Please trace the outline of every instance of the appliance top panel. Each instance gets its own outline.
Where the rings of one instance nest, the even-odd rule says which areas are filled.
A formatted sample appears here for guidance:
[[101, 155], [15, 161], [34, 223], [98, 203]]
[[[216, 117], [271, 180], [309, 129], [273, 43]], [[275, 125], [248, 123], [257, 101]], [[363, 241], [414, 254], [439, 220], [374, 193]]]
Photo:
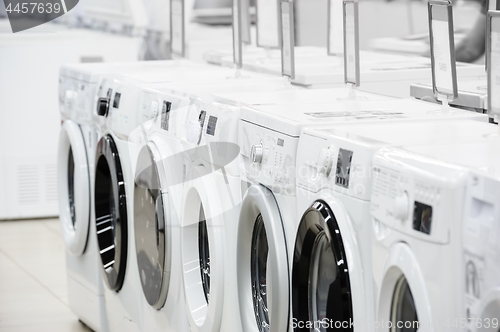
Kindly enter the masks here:
[[97, 83], [101, 75], [111, 74], [130, 75], [135, 76], [144, 71], [148, 72], [162, 70], [162, 71], [171, 70], [179, 70], [176, 68], [183, 68], [186, 70], [202, 70], [208, 68], [216, 68], [216, 67], [200, 64], [185, 60], [173, 61], [165, 60], [167, 61], [147, 61], [125, 62], [106, 63], [106, 62], [97, 63], [75, 64], [68, 64], [61, 67], [60, 72], [60, 76], [68, 77], [92, 83]]
[[497, 152], [500, 151], [500, 137], [495, 135], [485, 136], [485, 139], [481, 142], [475, 142], [467, 144], [453, 144], [426, 146], [415, 146], [404, 148], [408, 151], [431, 158], [442, 160], [446, 162], [469, 168], [481, 173], [500, 179], [500, 154]]
[[242, 120], [260, 125], [291, 136], [299, 136], [302, 128], [310, 126], [325, 126], [329, 124], [353, 124], [357, 122], [377, 123], [382, 121], [387, 122], [401, 122], [420, 119], [451, 119], [468, 118], [487, 122], [487, 115], [455, 109], [451, 115], [440, 115], [437, 111], [441, 110], [441, 105], [410, 99], [392, 99], [381, 101], [358, 101], [309, 104], [275, 105], [246, 106], [242, 107], [241, 116]]
[[[338, 102], [347, 99], [352, 89], [346, 88], [310, 89], [300, 88], [293, 89], [290, 84], [284, 83], [283, 86], [290, 85], [289, 89], [281, 91], [278, 93], [274, 91], [265, 91], [257, 93], [253, 92], [225, 93], [216, 94], [216, 97], [240, 102], [249, 105], [268, 105], [291, 104], [318, 103]], [[361, 91], [356, 91], [356, 96], [361, 99], [366, 101], [377, 100], [390, 100], [395, 99], [390, 97]]]
[[431, 119], [425, 120], [380, 123], [375, 125], [366, 123], [333, 125], [329, 128], [314, 128], [310, 130], [303, 130], [311, 134], [315, 132], [326, 137], [330, 135], [343, 138], [351, 141], [355, 141], [365, 145], [436, 145], [471, 143], [475, 142], [479, 143], [488, 141], [488, 135], [492, 135], [498, 133], [498, 127], [492, 124], [466, 119], [449, 120], [445, 119], [435, 120]]

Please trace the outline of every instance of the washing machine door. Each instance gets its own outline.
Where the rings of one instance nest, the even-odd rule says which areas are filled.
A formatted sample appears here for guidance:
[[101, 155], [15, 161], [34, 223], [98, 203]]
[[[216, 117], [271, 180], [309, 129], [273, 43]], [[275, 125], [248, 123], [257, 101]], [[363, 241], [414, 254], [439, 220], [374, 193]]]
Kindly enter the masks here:
[[110, 290], [119, 291], [122, 287], [125, 275], [127, 256], [127, 206], [124, 176], [121, 165], [120, 156], [115, 143], [113, 139], [109, 134], [100, 139], [97, 146], [95, 173], [95, 207], [96, 229], [98, 244], [102, 265], [103, 278], [107, 286]]
[[[329, 331], [335, 328], [342, 328], [342, 331], [352, 331], [352, 328], [347, 324], [354, 321], [350, 271], [341, 230], [337, 221], [340, 216], [336, 216], [328, 205], [323, 201], [316, 201], [302, 216], [297, 233], [294, 252], [292, 278], [293, 318], [298, 322], [328, 322], [330, 324], [318, 325], [315, 331]], [[330, 322], [337, 322], [337, 327]]]
[[89, 168], [86, 148], [83, 135], [80, 126], [76, 123], [70, 120], [65, 120], [62, 126], [59, 140], [58, 163], [58, 189], [60, 218], [63, 236], [67, 249], [70, 254], [78, 256], [84, 253], [86, 247], [89, 229], [90, 219], [90, 189]]
[[404, 242], [394, 244], [390, 249], [384, 267], [384, 277], [379, 291], [377, 308], [378, 307], [377, 321], [381, 321], [382, 319], [386, 322], [390, 321], [394, 327], [393, 331], [399, 332], [408, 331], [417, 331], [420, 325], [429, 324], [426, 322], [435, 322], [431, 309], [430, 300], [427, 291], [427, 284], [420, 269], [420, 265], [410, 247]]
[[279, 207], [273, 194], [270, 190], [261, 185], [252, 185], [248, 190], [243, 200], [239, 220], [238, 230], [237, 269], [240, 311], [243, 328], [247, 331], [287, 331], [289, 324], [289, 273], [286, 241], [283, 222], [281, 218]]
[[171, 266], [171, 245], [170, 232], [172, 225], [169, 206], [168, 187], [161, 156], [156, 144], [150, 142], [139, 151], [136, 172], [134, 190], [134, 224], [136, 251], [139, 273], [142, 287], [145, 298], [153, 308], [158, 309], [163, 307], [167, 298], [169, 286]]

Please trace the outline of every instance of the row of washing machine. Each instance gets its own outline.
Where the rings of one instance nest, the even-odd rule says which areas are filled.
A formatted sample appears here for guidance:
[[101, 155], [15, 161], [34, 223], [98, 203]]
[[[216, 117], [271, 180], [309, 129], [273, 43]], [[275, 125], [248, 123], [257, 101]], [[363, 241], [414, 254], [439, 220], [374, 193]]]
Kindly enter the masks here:
[[500, 167], [498, 127], [488, 123], [488, 116], [410, 99], [397, 99], [343, 88], [307, 89], [292, 86], [281, 78], [178, 60], [147, 63], [89, 64], [61, 68], [59, 101], [62, 118], [58, 160], [60, 216], [67, 249], [68, 303], [80, 320], [95, 331], [331, 331], [337, 329], [349, 331], [450, 331], [460, 329], [498, 331], [500, 315]]

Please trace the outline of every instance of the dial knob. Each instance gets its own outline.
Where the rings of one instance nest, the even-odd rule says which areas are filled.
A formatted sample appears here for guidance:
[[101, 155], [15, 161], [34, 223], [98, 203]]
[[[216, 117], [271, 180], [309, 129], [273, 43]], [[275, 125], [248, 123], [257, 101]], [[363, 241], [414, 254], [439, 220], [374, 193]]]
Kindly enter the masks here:
[[406, 191], [397, 197], [396, 197], [393, 203], [393, 216], [397, 219], [404, 221], [407, 219], [409, 212], [409, 198], [407, 193]]
[[261, 144], [255, 144], [257, 145], [253, 145], [251, 149], [250, 159], [253, 164], [260, 164], [262, 163], [263, 155], [263, 150], [264, 152], [263, 145]]
[[332, 168], [334, 156], [333, 147], [329, 147], [329, 148], [322, 149], [319, 156], [317, 164], [318, 172], [324, 174], [328, 177]]
[[97, 114], [100, 116], [107, 116], [107, 115], [109, 108], [109, 102], [110, 102], [108, 98], [100, 98], [98, 99], [97, 108]]

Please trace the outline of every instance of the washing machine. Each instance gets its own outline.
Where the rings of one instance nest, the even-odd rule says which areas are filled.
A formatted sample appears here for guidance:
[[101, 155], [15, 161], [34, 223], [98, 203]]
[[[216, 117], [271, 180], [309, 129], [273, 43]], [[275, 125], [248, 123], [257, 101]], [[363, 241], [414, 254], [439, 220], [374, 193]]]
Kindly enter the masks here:
[[[307, 207], [298, 215], [296, 206], [303, 204], [304, 200], [298, 200], [295, 185], [296, 154], [301, 129], [310, 126], [324, 126], [327, 122], [331, 127], [353, 124], [360, 122], [369, 122], [368, 128], [376, 128], [372, 122], [394, 122], [394, 130], [404, 123], [406, 129], [399, 132], [402, 136], [413, 127], [415, 122], [425, 119], [432, 120], [445, 124], [449, 121], [463, 119], [463, 128], [478, 126], [488, 126], [485, 115], [458, 110], [443, 116], [436, 116], [428, 106], [433, 104], [408, 100], [382, 101], [352, 102], [325, 104], [297, 105], [265, 105], [242, 108], [239, 137], [239, 142], [242, 158], [242, 187], [249, 187], [244, 198], [238, 223], [238, 260], [237, 264], [240, 311], [243, 328], [251, 331], [265, 327], [279, 331], [286, 330], [293, 322], [289, 319], [291, 302], [290, 298], [292, 263], [295, 258], [294, 248], [297, 230], [301, 217]], [[491, 133], [496, 132], [496, 128], [492, 126]], [[266, 293], [267, 286], [273, 290]]]
[[142, 308], [144, 304], [140, 279], [137, 267], [134, 232], [134, 178], [139, 149], [139, 144], [129, 141], [129, 135], [144, 121], [137, 110], [140, 102], [135, 81], [128, 81], [124, 79], [103, 79], [97, 94], [104, 93], [107, 97], [100, 97], [97, 112], [102, 130], [102, 134], [97, 145], [95, 155], [94, 201], [95, 207], [95, 230], [100, 258], [100, 268], [104, 284], [104, 292], [105, 306], [108, 316], [109, 328], [113, 331], [139, 331], [142, 323]]
[[[442, 215], [454, 213], [443, 209], [460, 211], [460, 219], [445, 219], [452, 235], [445, 246], [458, 243], [458, 249], [448, 256], [448, 261], [457, 261], [456, 266], [448, 266], [455, 277], [452, 284], [445, 280], [440, 286], [451, 290], [450, 296], [454, 305], [449, 308], [441, 308], [438, 303], [434, 306], [435, 294], [429, 295], [431, 312], [434, 316], [433, 320], [442, 324], [435, 330], [457, 330], [459, 327], [471, 331], [497, 331], [499, 326], [498, 265], [498, 228], [497, 224], [498, 212], [495, 201], [498, 196], [498, 180], [500, 160], [495, 151], [500, 147], [500, 142], [491, 135], [481, 143], [462, 144], [458, 146], [440, 145], [432, 147], [418, 147], [406, 148], [405, 161], [399, 163], [410, 164], [406, 161], [418, 159], [421, 164], [426, 158], [442, 164], [446, 163], [468, 168], [465, 179], [462, 183], [465, 193], [452, 201], [453, 205], [443, 204]], [[419, 198], [433, 210], [440, 206], [439, 201], [431, 201], [442, 196], [424, 195], [429, 187], [420, 192], [421, 188], [415, 184], [415, 193], [420, 194]], [[399, 160], [403, 152], [394, 148], [383, 152], [388, 156], [384, 161], [388, 160], [392, 163]], [[384, 237], [374, 248], [380, 249], [386, 241]], [[421, 166], [424, 172], [434, 171], [433, 167]], [[413, 189], [407, 191], [411, 208]], [[375, 257], [381, 258], [388, 249], [382, 249]], [[416, 306], [419, 318], [422, 307]], [[394, 227], [390, 227], [385, 233], [393, 232]], [[433, 289], [429, 287], [428, 291], [432, 293]], [[453, 232], [460, 233], [453, 237]], [[472, 153], [475, 157], [470, 159]], [[423, 276], [428, 277], [428, 272]]]
[[99, 267], [99, 256], [97, 250], [97, 240], [93, 230], [95, 223], [92, 215], [94, 211], [92, 202], [93, 192], [94, 156], [95, 143], [93, 130], [95, 130], [90, 122], [91, 114], [89, 109], [87, 113], [82, 112], [76, 116], [64, 120], [62, 124], [59, 141], [58, 164], [58, 180], [59, 212], [62, 228], [62, 232], [66, 247], [66, 262], [68, 298], [68, 304], [79, 320], [95, 331], [107, 331], [107, 325], [106, 312], [104, 307], [103, 288]]
[[[498, 244], [500, 236], [499, 223], [499, 210], [496, 200], [500, 195], [499, 176], [499, 166], [498, 157], [494, 165], [483, 166], [479, 170], [475, 170], [468, 176], [465, 198], [464, 224], [463, 229], [464, 235], [462, 277], [465, 284], [465, 316], [468, 321], [467, 327], [472, 331], [498, 331], [500, 327], [500, 285], [499, 281], [500, 271], [500, 249]], [[492, 156], [500, 145], [497, 143], [488, 147], [488, 152]]]
[[[374, 233], [373, 244], [373, 268], [375, 281], [379, 288], [377, 300], [377, 321], [401, 325], [427, 331], [483, 330], [498, 330], [498, 316], [497, 245], [498, 228], [494, 222], [499, 212], [493, 203], [498, 192], [489, 172], [498, 168], [500, 159], [494, 153], [500, 144], [483, 137], [487, 141], [464, 144], [406, 147], [402, 149], [382, 148], [373, 160], [372, 220]], [[379, 330], [387, 330], [387, 326], [378, 326]], [[483, 325], [486, 320], [489, 324], [488, 329]]]
[[135, 252], [142, 291], [140, 295], [145, 301], [142, 307], [143, 319], [141, 331], [188, 331], [188, 325], [182, 281], [180, 249], [180, 237], [181, 231], [179, 215], [182, 192], [183, 164], [180, 155], [180, 139], [177, 135], [177, 128], [181, 125], [190, 104], [190, 99], [168, 93], [145, 89], [141, 94], [141, 107], [138, 112], [143, 118], [142, 124], [129, 136], [129, 141], [140, 146], [135, 171], [134, 198], [134, 214]]
[[[58, 216], [57, 159], [57, 148], [60, 125], [57, 100], [58, 69], [64, 63], [71, 63], [106, 61], [136, 61], [139, 57], [141, 46], [141, 36], [132, 33], [145, 27], [144, 10], [139, 4], [132, 13], [129, 9], [136, 0], [123, 0], [115, 3], [116, 8], [93, 7], [89, 2], [81, 3], [79, 7], [89, 9], [87, 16], [98, 21], [107, 21], [111, 24], [126, 25], [130, 28], [131, 35], [71, 28], [60, 24], [48, 23], [23, 32], [13, 34], [12, 30], [0, 32], [0, 42], [2, 50], [0, 65], [0, 86], [3, 93], [0, 103], [0, 108], [5, 111], [0, 114], [0, 145], [2, 150], [0, 178], [0, 219], [20, 219]], [[10, 140], [9, 137], [16, 136], [17, 123], [21, 123], [24, 129], [39, 138]], [[26, 98], [26, 91], [30, 91], [30, 98]], [[14, 82], [11, 77], [17, 77]]]
[[383, 120], [376, 123], [363, 121], [304, 129], [300, 137], [297, 155], [297, 204], [300, 221], [295, 227], [292, 275], [292, 292], [293, 326], [302, 327], [313, 321], [320, 331], [330, 328], [350, 327], [352, 323], [361, 331], [372, 331], [375, 320], [375, 304], [376, 290], [372, 274], [372, 226], [370, 220], [371, 173], [373, 157], [382, 146], [412, 145], [455, 144], [486, 141], [484, 135], [496, 133], [496, 126], [468, 120], [433, 119], [405, 121], [395, 120]]

